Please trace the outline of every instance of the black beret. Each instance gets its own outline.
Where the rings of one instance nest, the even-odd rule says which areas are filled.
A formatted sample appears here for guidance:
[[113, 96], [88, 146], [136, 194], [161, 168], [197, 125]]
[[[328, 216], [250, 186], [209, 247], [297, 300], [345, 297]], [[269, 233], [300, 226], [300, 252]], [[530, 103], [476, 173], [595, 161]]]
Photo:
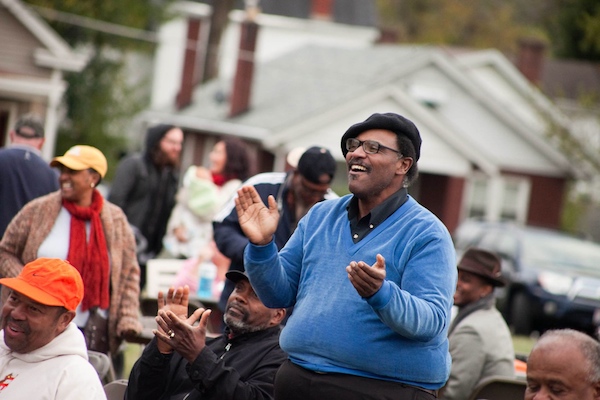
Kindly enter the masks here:
[[414, 123], [402, 116], [394, 113], [375, 113], [362, 122], [352, 125], [344, 134], [341, 141], [342, 152], [345, 157], [348, 152], [346, 146], [347, 139], [356, 137], [364, 131], [375, 129], [380, 129], [392, 131], [397, 135], [401, 135], [407, 137], [412, 143], [415, 149], [416, 158], [415, 163], [420, 157], [421, 138], [419, 132]]
[[321, 176], [326, 173], [329, 177], [329, 183], [334, 177], [336, 170], [336, 161], [327, 148], [312, 146], [304, 152], [299, 159], [297, 169], [304, 178], [311, 182], [319, 184], [320, 183], [326, 183], [320, 181]]

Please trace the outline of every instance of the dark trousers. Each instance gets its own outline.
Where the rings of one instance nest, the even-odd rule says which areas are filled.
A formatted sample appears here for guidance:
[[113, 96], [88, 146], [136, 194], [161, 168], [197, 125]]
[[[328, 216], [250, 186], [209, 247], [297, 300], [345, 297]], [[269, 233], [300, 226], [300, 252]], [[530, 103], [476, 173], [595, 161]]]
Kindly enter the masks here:
[[397, 382], [386, 381], [344, 374], [331, 373], [321, 374], [300, 367], [288, 360], [278, 370], [275, 380], [275, 391], [274, 396], [275, 400], [402, 400], [431, 400], [437, 398], [437, 394], [433, 391], [402, 384]]

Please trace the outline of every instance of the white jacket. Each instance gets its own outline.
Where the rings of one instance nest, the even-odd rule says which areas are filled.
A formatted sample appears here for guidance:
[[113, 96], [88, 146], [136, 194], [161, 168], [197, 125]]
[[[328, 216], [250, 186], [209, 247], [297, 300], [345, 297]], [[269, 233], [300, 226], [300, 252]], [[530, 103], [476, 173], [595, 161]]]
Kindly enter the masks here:
[[26, 354], [12, 352], [6, 345], [4, 341], [4, 331], [0, 329], [0, 399], [63, 400], [106, 400], [106, 396], [98, 375], [95, 369], [88, 361], [87, 351], [83, 334], [72, 321], [66, 330], [46, 345], [36, 350]]

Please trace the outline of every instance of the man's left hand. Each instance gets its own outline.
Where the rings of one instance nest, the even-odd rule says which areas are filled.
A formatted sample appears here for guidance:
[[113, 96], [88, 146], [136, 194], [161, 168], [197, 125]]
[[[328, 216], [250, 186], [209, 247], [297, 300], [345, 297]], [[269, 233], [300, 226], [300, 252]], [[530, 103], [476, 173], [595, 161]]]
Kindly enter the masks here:
[[381, 287], [386, 276], [385, 263], [385, 259], [381, 254], [377, 254], [376, 261], [372, 266], [362, 261], [357, 262], [353, 261], [346, 268], [347, 274], [350, 281], [361, 297], [366, 298], [370, 297], [376, 293]]
[[[191, 363], [196, 359], [200, 352], [204, 349], [206, 337], [208, 321], [211, 311], [203, 308], [199, 308], [187, 319], [178, 316], [169, 310], [159, 310], [157, 320], [160, 329], [152, 331], [156, 337], [163, 342], [168, 343], [170, 347]], [[197, 326], [193, 326], [198, 320], [199, 322]]]

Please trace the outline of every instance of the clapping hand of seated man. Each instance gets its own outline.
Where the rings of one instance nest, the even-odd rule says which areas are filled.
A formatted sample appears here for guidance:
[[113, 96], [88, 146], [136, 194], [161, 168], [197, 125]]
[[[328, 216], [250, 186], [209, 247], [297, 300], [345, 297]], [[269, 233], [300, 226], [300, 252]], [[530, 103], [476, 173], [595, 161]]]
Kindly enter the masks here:
[[256, 189], [252, 186], [244, 186], [237, 191], [238, 195], [235, 200], [236, 209], [240, 226], [242, 230], [251, 243], [258, 245], [265, 245], [271, 242], [273, 235], [276, 231], [279, 220], [279, 213], [275, 199], [271, 194], [268, 198], [269, 208], [265, 206]]
[[362, 261], [357, 262], [353, 261], [346, 267], [346, 270], [350, 281], [361, 297], [366, 298], [370, 297], [376, 293], [381, 287], [386, 276], [385, 263], [385, 259], [381, 254], [377, 254], [376, 261], [372, 266]]
[[[158, 338], [159, 351], [163, 353], [177, 352], [190, 363], [194, 361], [205, 346], [208, 322], [211, 311], [203, 308], [198, 308], [189, 318], [181, 314], [178, 315], [169, 309], [160, 309], [156, 318], [159, 328], [153, 331], [154, 335]], [[170, 351], [163, 351], [166, 347]], [[195, 326], [194, 324], [200, 322]]]
[[189, 286], [185, 285], [176, 289], [173, 287], [169, 287], [166, 297], [162, 291], [159, 291], [157, 298], [157, 306], [158, 310], [170, 310], [178, 316], [185, 319], [188, 317], [189, 293]]
[[[161, 291], [158, 292], [157, 301], [157, 307], [158, 311], [163, 310], [169, 310], [182, 319], [187, 319], [189, 299], [189, 286], [185, 285], [184, 287], [178, 287], [176, 290], [174, 287], [170, 287], [166, 295]], [[161, 341], [158, 341], [157, 345], [161, 353], [171, 353], [173, 350], [169, 344]], [[157, 315], [156, 319], [159, 331], [162, 329], [159, 323], [159, 316]], [[164, 334], [168, 331], [161, 331]]]

